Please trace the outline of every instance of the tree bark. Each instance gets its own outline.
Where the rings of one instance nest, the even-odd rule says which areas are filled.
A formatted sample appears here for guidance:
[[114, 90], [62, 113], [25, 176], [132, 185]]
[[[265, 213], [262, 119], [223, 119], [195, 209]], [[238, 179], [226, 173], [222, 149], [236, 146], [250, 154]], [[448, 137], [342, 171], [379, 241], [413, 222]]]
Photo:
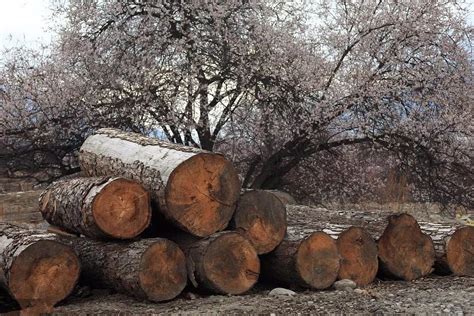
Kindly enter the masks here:
[[260, 190], [251, 190], [243, 193], [240, 198], [235, 212], [229, 227], [240, 232], [250, 240], [258, 254], [264, 254], [270, 252], [278, 246], [285, 236], [287, 226], [286, 219], [286, 209], [282, 202], [271, 192]]
[[196, 236], [205, 237], [225, 228], [232, 217], [240, 190], [240, 184], [237, 173], [231, 163], [221, 155], [211, 153], [194, 148], [169, 143], [132, 133], [128, 133], [113, 129], [101, 129], [95, 134], [86, 139], [81, 148], [79, 158], [82, 169], [90, 176], [121, 176], [139, 181], [150, 193], [155, 206], [171, 221], [180, 228]]
[[80, 178], [64, 181], [55, 182], [44, 191], [40, 198], [40, 209], [44, 219], [53, 225], [64, 228], [68, 231], [73, 232], [94, 238], [110, 238], [127, 239], [136, 237], [150, 224], [151, 216], [150, 199], [149, 195], [141, 185], [133, 181], [123, 178], [116, 178], [101, 177], [97, 178]]
[[296, 201], [289, 193], [277, 190], [268, 190], [266, 191], [270, 192], [276, 196], [285, 206], [288, 205], [295, 205], [296, 203]]
[[80, 262], [73, 250], [59, 241], [57, 237], [53, 234], [30, 230], [6, 223], [0, 223], [0, 286], [4, 287], [19, 304], [23, 308], [43, 307], [47, 309], [67, 297], [75, 287], [80, 273]]
[[156, 302], [169, 300], [179, 295], [186, 285], [186, 266], [184, 254], [176, 244], [166, 239], [160, 238], [148, 239], [132, 242], [111, 243], [83, 238], [77, 238], [61, 236], [62, 240], [75, 249], [81, 259], [83, 270], [82, 277], [86, 283], [99, 288], [109, 288], [121, 293], [130, 295], [140, 299], [145, 299]]
[[257, 254], [250, 242], [244, 236], [237, 232], [231, 231], [224, 231], [212, 235], [204, 239], [198, 239], [192, 236], [184, 234], [174, 236], [175, 240], [186, 253], [188, 277], [195, 288], [208, 290], [215, 293], [226, 294], [241, 294], [252, 288], [257, 281], [260, 273], [260, 262]]
[[433, 242], [430, 237], [422, 232], [418, 223], [411, 215], [404, 213], [397, 215], [392, 215], [388, 217], [389, 222], [378, 242], [381, 275], [406, 280], [413, 280], [427, 275], [432, 272], [435, 260], [435, 251]]
[[285, 285], [292, 285], [306, 288], [323, 289], [330, 287], [337, 278], [340, 265], [340, 257], [337, 248], [336, 241], [327, 234], [323, 232], [314, 232], [306, 238], [298, 240], [285, 240], [272, 252], [261, 257], [262, 263], [262, 276], [269, 281], [281, 283]]

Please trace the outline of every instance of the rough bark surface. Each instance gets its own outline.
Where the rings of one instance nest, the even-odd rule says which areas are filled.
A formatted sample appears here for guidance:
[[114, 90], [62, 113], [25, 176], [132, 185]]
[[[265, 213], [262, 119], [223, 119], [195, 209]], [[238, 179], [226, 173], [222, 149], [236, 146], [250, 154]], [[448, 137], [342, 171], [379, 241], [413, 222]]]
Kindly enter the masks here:
[[230, 228], [239, 231], [248, 238], [254, 247], [258, 254], [264, 254], [270, 252], [278, 246], [285, 236], [287, 226], [286, 217], [286, 209], [282, 202], [271, 192], [260, 190], [248, 191], [242, 194], [238, 202], [237, 208], [231, 221]]
[[42, 215], [47, 222], [62, 228], [66, 230], [94, 238], [114, 238], [125, 239], [134, 238], [146, 229], [151, 219], [150, 197], [143, 187], [134, 181], [123, 178], [97, 177], [93, 178], [80, 178], [54, 182], [42, 194], [39, 202]]
[[51, 307], [68, 296], [72, 291], [79, 277], [80, 267], [79, 259], [71, 248], [58, 241], [57, 237], [53, 234], [30, 230], [17, 226], [5, 223], [0, 223], [0, 286], [6, 289], [22, 308], [32, 308], [36, 307], [45, 308]]
[[286, 192], [275, 190], [268, 190], [268, 192], [270, 192], [274, 194], [284, 205], [293, 205], [297, 204], [296, 201], [293, 196]]
[[119, 292], [128, 294], [138, 298], [157, 302], [171, 299], [179, 295], [186, 285], [186, 266], [184, 254], [176, 244], [166, 239], [156, 238], [130, 242], [110, 243], [83, 238], [76, 238], [61, 236], [62, 240], [70, 245], [78, 254], [81, 260], [83, 269], [82, 277], [85, 283], [100, 288], [109, 288]]
[[237, 232], [227, 231], [216, 233], [205, 239], [196, 240], [188, 236], [183, 236], [176, 239], [177, 243], [185, 250], [187, 262], [188, 278], [194, 287], [204, 289], [215, 293], [226, 294], [241, 294], [252, 288], [257, 281], [260, 273], [260, 262], [257, 253], [251, 244], [244, 236]]
[[430, 237], [422, 232], [418, 223], [411, 215], [404, 213], [397, 215], [392, 215], [388, 217], [389, 222], [378, 242], [381, 275], [407, 280], [413, 280], [427, 275], [432, 272], [435, 260], [435, 251], [433, 242]]
[[262, 263], [262, 275], [267, 280], [284, 284], [308, 288], [323, 289], [330, 287], [337, 278], [340, 265], [340, 257], [337, 248], [336, 241], [327, 234], [323, 232], [315, 232], [305, 238], [300, 240], [285, 240], [272, 252], [261, 257]]
[[207, 152], [195, 148], [172, 144], [133, 133], [128, 133], [113, 129], [101, 129], [95, 134], [86, 139], [81, 148], [79, 156], [81, 167], [88, 176], [120, 176], [139, 181], [150, 193], [155, 206], [171, 221], [183, 230], [200, 237], [208, 236], [226, 227], [233, 214], [240, 190], [240, 184], [237, 173], [232, 164], [221, 155]]

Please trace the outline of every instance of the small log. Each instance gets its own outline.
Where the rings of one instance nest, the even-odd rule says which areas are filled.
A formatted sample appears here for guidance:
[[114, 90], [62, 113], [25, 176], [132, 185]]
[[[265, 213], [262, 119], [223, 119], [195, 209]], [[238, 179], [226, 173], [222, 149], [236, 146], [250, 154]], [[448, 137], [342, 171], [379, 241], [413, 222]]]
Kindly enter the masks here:
[[365, 229], [358, 227], [351, 227], [339, 235], [336, 242], [341, 259], [341, 265], [338, 276], [339, 279], [349, 279], [355, 282], [359, 286], [365, 286], [372, 282], [376, 277], [378, 269], [378, 256], [377, 245], [373, 238], [369, 235]]
[[58, 181], [50, 185], [43, 193], [40, 198], [40, 209], [44, 219], [51, 224], [72, 232], [95, 238], [110, 238], [127, 239], [137, 237], [149, 224], [151, 219], [150, 196], [141, 185], [131, 180], [120, 178], [99, 177], [101, 178], [78, 178], [65, 181]]
[[113, 243], [83, 238], [76, 238], [61, 236], [62, 240], [70, 245], [78, 254], [81, 260], [83, 269], [82, 277], [84, 282], [98, 288], [107, 288], [142, 299], [158, 302], [172, 299], [179, 295], [186, 285], [186, 263], [184, 254], [174, 242], [161, 238], [148, 239], [132, 242]]
[[447, 261], [451, 271], [456, 275], [465, 276], [469, 276], [474, 277], [474, 227], [470, 226], [466, 226], [458, 229], [451, 237], [448, 242], [446, 251]]
[[204, 239], [197, 240], [196, 238], [186, 234], [176, 235], [174, 240], [185, 250], [187, 262], [188, 278], [195, 288], [208, 290], [215, 293], [226, 294], [241, 294], [252, 288], [257, 281], [260, 273], [260, 261], [256, 252], [249, 240], [239, 233], [232, 231], [223, 231], [212, 235]]
[[30, 230], [6, 223], [0, 223], [0, 286], [6, 289], [22, 308], [32, 308], [37, 307], [43, 310], [47, 310], [68, 296], [74, 288], [80, 275], [80, 262], [73, 250], [59, 241], [57, 237], [53, 234]]
[[182, 229], [196, 236], [204, 237], [226, 228], [233, 214], [240, 191], [240, 182], [236, 171], [231, 163], [224, 156], [208, 152], [195, 148], [173, 144], [156, 139], [148, 138], [138, 134], [124, 132], [114, 129], [100, 129], [96, 134], [87, 138], [81, 148], [79, 158], [81, 167], [88, 176], [120, 176], [138, 181], [150, 192], [154, 207], [164, 214], [169, 220]]
[[258, 254], [264, 254], [273, 250], [283, 239], [285, 235], [287, 226], [286, 219], [286, 209], [282, 202], [271, 192], [260, 190], [254, 190], [243, 193], [239, 201], [235, 212], [230, 224], [230, 228], [238, 231], [248, 238], [254, 247]]
[[380, 265], [380, 271], [382, 275], [406, 280], [413, 280], [427, 275], [432, 272], [435, 259], [435, 252], [433, 243], [430, 237], [422, 232], [418, 223], [411, 215], [404, 213], [399, 215], [392, 215], [387, 218], [389, 222], [378, 242]]
[[340, 265], [340, 257], [337, 248], [336, 241], [327, 234], [323, 232], [315, 232], [306, 238], [299, 240], [285, 240], [272, 252], [261, 257], [262, 263], [262, 274], [265, 279], [292, 286], [298, 286], [306, 288], [323, 289], [330, 287], [337, 278]]

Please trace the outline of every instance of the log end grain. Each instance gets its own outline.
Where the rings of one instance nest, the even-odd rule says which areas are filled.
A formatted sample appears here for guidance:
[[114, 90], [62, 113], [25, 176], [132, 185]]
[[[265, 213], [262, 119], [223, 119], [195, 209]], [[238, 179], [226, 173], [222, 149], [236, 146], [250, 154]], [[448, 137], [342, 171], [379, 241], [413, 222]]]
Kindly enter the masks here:
[[252, 288], [257, 281], [260, 271], [260, 262], [257, 253], [249, 241], [237, 232], [229, 232], [221, 235], [213, 240], [206, 249], [203, 259], [201, 263], [207, 286], [217, 292], [227, 294], [241, 294]]
[[285, 235], [287, 226], [286, 215], [286, 209], [282, 202], [272, 193], [261, 190], [245, 192], [240, 199], [232, 221], [232, 228], [240, 231], [250, 240], [258, 254], [264, 254], [269, 252], [276, 248], [281, 242]]
[[200, 153], [184, 161], [171, 172], [165, 189], [166, 215], [177, 223], [181, 228], [194, 235], [201, 237], [205, 237], [226, 228], [234, 212], [240, 192], [240, 182], [236, 171], [231, 162], [219, 154]]
[[80, 275], [80, 262], [76, 255], [72, 249], [58, 242], [49, 240], [40, 240], [30, 245], [17, 256], [13, 262], [10, 271], [9, 286], [11, 294], [19, 303], [24, 308], [34, 306], [53, 306], [58, 302], [67, 297], [72, 291]]
[[405, 280], [413, 280], [426, 275], [432, 272], [435, 259], [435, 252], [433, 242], [430, 237], [422, 232], [416, 220], [410, 214], [389, 215], [389, 222], [378, 242], [379, 256], [381, 268], [380, 271], [384, 274], [393, 277]]
[[336, 242], [341, 258], [341, 265], [338, 277], [340, 279], [349, 279], [355, 282], [359, 286], [364, 286], [370, 283], [375, 279], [378, 269], [378, 256], [377, 245], [373, 238], [367, 232], [365, 229], [358, 227], [350, 227], [342, 233], [339, 236]]
[[448, 264], [450, 269], [454, 274], [462, 276], [469, 276], [474, 277], [474, 227], [463, 227], [455, 231], [449, 240], [447, 247], [446, 255]]
[[296, 270], [301, 279], [310, 287], [317, 289], [324, 289], [330, 287], [337, 278], [340, 265], [340, 257], [337, 248], [336, 241], [327, 234], [323, 232], [314, 232], [300, 243], [296, 255]]
[[150, 223], [151, 218], [150, 197], [148, 192], [139, 184], [133, 181], [122, 178], [116, 178], [108, 183], [94, 198], [92, 208], [92, 212], [96, 225], [106, 234], [114, 238], [127, 239], [135, 237], [145, 230]]
[[166, 239], [160, 239], [146, 250], [141, 259], [139, 277], [140, 285], [149, 300], [157, 302], [172, 299], [179, 295], [186, 285], [187, 281], [186, 260], [184, 254], [176, 244]]

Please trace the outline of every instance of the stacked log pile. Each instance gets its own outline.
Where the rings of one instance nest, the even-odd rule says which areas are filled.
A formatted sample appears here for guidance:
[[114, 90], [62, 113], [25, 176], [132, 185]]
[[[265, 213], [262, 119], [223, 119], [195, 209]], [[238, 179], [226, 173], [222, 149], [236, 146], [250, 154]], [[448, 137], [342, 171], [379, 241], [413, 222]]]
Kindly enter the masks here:
[[[41, 195], [39, 205], [43, 217], [51, 226], [49, 231], [58, 233], [31, 232], [11, 225], [0, 225], [0, 282], [23, 307], [44, 304], [52, 306], [70, 294], [81, 272], [81, 282], [94, 287], [104, 287], [142, 299], [157, 302], [173, 299], [188, 285], [202, 292], [225, 294], [241, 294], [247, 292], [260, 280], [297, 288], [328, 289], [338, 279], [351, 279], [360, 287], [370, 283], [377, 277], [411, 280], [430, 274], [435, 266], [444, 266], [443, 270], [459, 275], [474, 276], [474, 227], [444, 229], [418, 223], [411, 215], [403, 214], [390, 216], [387, 223], [383, 220], [366, 221], [335, 216], [309, 222], [301, 212], [325, 211], [295, 205], [294, 199], [286, 193], [259, 190], [241, 191], [238, 175], [232, 164], [224, 156], [112, 129], [101, 129], [85, 141], [80, 152], [80, 164], [85, 177], [59, 181], [52, 184]], [[52, 279], [58, 280], [49, 290]]]

